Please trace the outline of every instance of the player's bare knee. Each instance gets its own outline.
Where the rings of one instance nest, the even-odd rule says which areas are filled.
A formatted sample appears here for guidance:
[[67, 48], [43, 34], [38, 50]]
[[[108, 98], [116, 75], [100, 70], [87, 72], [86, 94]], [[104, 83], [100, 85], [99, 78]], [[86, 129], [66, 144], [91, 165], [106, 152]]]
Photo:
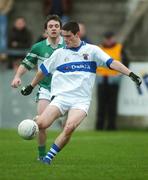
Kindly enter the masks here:
[[38, 116], [37, 121], [36, 121], [38, 125], [39, 129], [46, 129], [46, 127], [43, 120], [41, 116]]

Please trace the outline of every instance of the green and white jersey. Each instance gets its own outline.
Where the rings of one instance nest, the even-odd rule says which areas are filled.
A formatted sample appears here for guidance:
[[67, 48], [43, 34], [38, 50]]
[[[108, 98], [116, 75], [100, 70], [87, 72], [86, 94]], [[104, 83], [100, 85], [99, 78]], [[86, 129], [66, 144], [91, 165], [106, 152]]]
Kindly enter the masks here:
[[[38, 68], [40, 67], [40, 64], [42, 64], [44, 60], [48, 59], [56, 49], [63, 47], [65, 45], [64, 41], [62, 37], [60, 37], [60, 39], [59, 43], [56, 47], [52, 47], [48, 40], [49, 39], [44, 40], [33, 45], [30, 51], [26, 56], [24, 60], [23, 60], [21, 64], [23, 65], [29, 70], [33, 69], [37, 64]], [[52, 76], [51, 75], [47, 77], [46, 77], [39, 83], [40, 87], [46, 88], [46, 89], [50, 90], [51, 86], [51, 80]]]

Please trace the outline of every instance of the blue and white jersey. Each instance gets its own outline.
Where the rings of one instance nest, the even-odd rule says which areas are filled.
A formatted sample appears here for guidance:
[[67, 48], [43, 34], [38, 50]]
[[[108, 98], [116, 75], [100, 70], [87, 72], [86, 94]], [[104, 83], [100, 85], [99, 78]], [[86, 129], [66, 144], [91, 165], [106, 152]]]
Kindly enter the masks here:
[[91, 99], [91, 95], [96, 75], [96, 70], [97, 66], [105, 66], [105, 67], [110, 65], [112, 61], [111, 57], [108, 55], [102, 50], [97, 46], [81, 42], [80, 46], [76, 48], [61, 48], [57, 50], [51, 55], [49, 59], [45, 60], [41, 65], [40, 68], [42, 72], [46, 75], [50, 74], [51, 73], [53, 74], [52, 78], [51, 87], [51, 94], [55, 96], [59, 96], [64, 98], [64, 97], [81, 99], [81, 103], [83, 101], [82, 99], [90, 101]]

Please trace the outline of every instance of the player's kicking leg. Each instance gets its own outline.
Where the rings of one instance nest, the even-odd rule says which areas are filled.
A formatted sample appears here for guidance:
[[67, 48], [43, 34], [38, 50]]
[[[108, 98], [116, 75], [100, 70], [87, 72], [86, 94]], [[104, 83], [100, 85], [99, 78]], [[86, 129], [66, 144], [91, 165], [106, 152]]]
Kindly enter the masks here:
[[59, 110], [56, 106], [48, 105], [44, 110], [43, 108], [43, 113], [42, 111], [41, 115], [37, 116], [36, 119], [35, 119], [39, 127], [39, 143], [40, 147], [39, 148], [39, 152], [40, 160], [42, 160], [43, 156], [44, 154], [45, 156], [45, 148], [46, 134], [45, 129], [49, 127], [57, 118], [61, 116], [61, 114]]
[[74, 131], [86, 116], [86, 112], [82, 110], [78, 109], [71, 109], [68, 114], [68, 116], [65, 126], [63, 130], [60, 134], [56, 139], [54, 143], [51, 147], [49, 151], [45, 157], [44, 156], [43, 162], [49, 164], [50, 164], [52, 160], [61, 149], [68, 143], [70, 139], [72, 134]]

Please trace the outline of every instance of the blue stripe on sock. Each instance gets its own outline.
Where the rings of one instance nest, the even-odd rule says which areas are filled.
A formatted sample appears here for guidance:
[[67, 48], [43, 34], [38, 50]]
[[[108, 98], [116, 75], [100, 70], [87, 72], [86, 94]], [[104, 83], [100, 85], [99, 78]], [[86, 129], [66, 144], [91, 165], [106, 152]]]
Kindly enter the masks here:
[[56, 152], [59, 152], [60, 150], [60, 148], [55, 144], [53, 144], [52, 147]]
[[54, 156], [50, 155], [52, 154], [47, 154], [47, 156], [52, 159], [53, 159]]
[[44, 159], [48, 159], [48, 161], [51, 161], [52, 160], [47, 154]]
[[50, 150], [50, 153], [54, 155], [53, 156], [57, 155], [53, 152], [52, 151], [52, 150]]

